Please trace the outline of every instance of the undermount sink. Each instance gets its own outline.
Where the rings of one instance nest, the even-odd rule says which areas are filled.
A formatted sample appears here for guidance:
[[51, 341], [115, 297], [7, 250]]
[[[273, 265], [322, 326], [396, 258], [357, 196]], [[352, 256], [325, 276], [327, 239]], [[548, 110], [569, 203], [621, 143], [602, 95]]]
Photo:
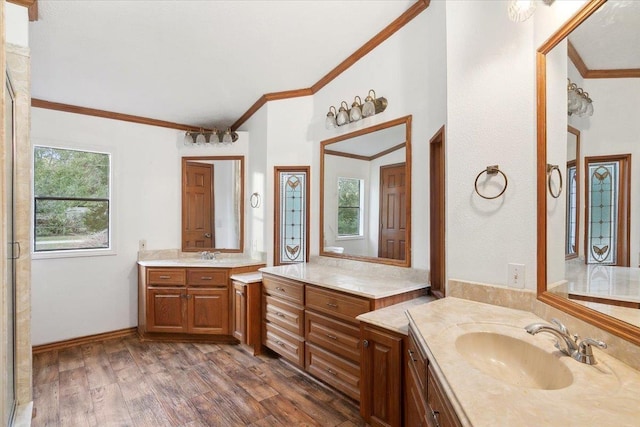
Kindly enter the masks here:
[[455, 344], [457, 351], [473, 366], [484, 373], [504, 382], [515, 386], [547, 390], [555, 390], [565, 388], [573, 383], [573, 376], [570, 370], [554, 355], [524, 340], [493, 332], [469, 332], [457, 337]]

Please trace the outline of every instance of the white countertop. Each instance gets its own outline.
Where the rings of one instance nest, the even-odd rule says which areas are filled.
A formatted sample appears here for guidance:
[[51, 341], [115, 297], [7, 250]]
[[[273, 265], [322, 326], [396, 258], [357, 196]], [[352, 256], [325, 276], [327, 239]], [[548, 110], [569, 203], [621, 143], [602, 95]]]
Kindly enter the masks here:
[[386, 277], [369, 275], [362, 271], [353, 271], [342, 268], [310, 263], [302, 263], [273, 267], [264, 267], [259, 270], [263, 272], [311, 284], [373, 299], [383, 298], [396, 295], [415, 290], [424, 289], [429, 287], [428, 283], [392, 276]]
[[137, 264], [147, 267], [196, 267], [219, 268], [233, 268], [257, 265], [264, 265], [263, 261], [247, 258], [235, 258], [224, 258], [216, 260], [203, 260], [195, 258], [159, 259], [161, 260], [139, 260]]
[[428, 303], [436, 299], [432, 296], [421, 297], [362, 314], [356, 317], [356, 319], [403, 335], [408, 335], [408, 328], [409, 322], [405, 313], [410, 308]]
[[[511, 426], [637, 426], [640, 406], [640, 373], [599, 349], [592, 349], [599, 364], [592, 366], [580, 363], [556, 350], [554, 346], [554, 337], [544, 333], [533, 336], [526, 333], [524, 327], [531, 323], [541, 322], [549, 323], [528, 312], [449, 297], [421, 306], [408, 309], [410, 324], [418, 333], [418, 338], [461, 421], [466, 426], [482, 427]], [[482, 372], [471, 365], [456, 349], [456, 338], [469, 331], [496, 332], [529, 342], [557, 358], [573, 374], [573, 383], [567, 387], [554, 390], [542, 390], [509, 384]]]
[[565, 262], [565, 274], [567, 282], [567, 292], [571, 294], [601, 298], [606, 299], [633, 302], [640, 302], [640, 268], [632, 267], [622, 267], [606, 265], [584, 264], [584, 260], [574, 259]]
[[230, 278], [233, 280], [247, 284], [250, 283], [262, 282], [262, 273], [260, 272], [252, 272], [248, 273], [233, 274]]

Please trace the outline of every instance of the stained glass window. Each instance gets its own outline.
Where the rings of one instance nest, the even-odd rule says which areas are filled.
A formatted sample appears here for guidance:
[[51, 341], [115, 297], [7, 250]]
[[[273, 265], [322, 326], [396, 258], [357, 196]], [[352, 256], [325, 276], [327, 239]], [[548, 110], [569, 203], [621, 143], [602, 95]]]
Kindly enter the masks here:
[[305, 262], [306, 258], [308, 239], [306, 228], [308, 214], [306, 210], [307, 202], [307, 172], [299, 171], [280, 171], [280, 231], [280, 252], [279, 256], [281, 264], [292, 263]]
[[577, 172], [575, 164], [567, 165], [567, 174], [566, 174], [568, 183], [567, 194], [567, 206], [566, 213], [567, 211], [566, 224], [566, 243], [565, 254], [569, 256], [577, 254], [577, 185], [576, 172]]
[[617, 221], [618, 215], [617, 211], [618, 201], [619, 161], [608, 162], [590, 163], [588, 169], [589, 217], [587, 240], [587, 264], [616, 264], [616, 256], [617, 232], [618, 226]]

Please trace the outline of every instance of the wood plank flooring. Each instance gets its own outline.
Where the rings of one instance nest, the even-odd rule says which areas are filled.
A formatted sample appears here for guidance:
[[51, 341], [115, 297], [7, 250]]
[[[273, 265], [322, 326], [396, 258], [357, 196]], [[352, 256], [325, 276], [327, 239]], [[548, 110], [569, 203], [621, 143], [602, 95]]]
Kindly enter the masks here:
[[33, 426], [140, 426], [149, 427], [172, 426], [336, 426], [345, 427], [366, 425], [360, 416], [358, 405], [347, 397], [321, 384], [277, 358], [268, 355], [253, 357], [238, 346], [223, 344], [209, 344], [140, 342], [137, 337], [128, 337], [35, 354], [33, 359], [34, 411]]

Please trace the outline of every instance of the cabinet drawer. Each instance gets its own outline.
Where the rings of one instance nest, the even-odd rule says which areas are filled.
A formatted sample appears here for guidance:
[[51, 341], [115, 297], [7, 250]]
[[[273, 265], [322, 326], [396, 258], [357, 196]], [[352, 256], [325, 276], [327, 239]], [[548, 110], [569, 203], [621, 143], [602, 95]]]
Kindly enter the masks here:
[[263, 344], [267, 347], [279, 354], [286, 359], [299, 366], [304, 368], [304, 350], [305, 344], [303, 339], [292, 335], [277, 326], [266, 322], [264, 331]]
[[431, 366], [428, 366], [427, 389], [427, 400], [428, 406], [427, 411], [429, 412], [433, 411], [431, 414], [427, 413], [427, 418], [432, 417], [436, 422], [435, 424], [441, 427], [459, 427], [461, 424], [455, 412], [448, 399], [445, 395], [439, 382], [435, 377], [431, 368]]
[[359, 315], [370, 311], [370, 301], [367, 299], [351, 296], [329, 290], [308, 286], [306, 288], [306, 304], [307, 308], [312, 309], [333, 315], [349, 321], [355, 322], [355, 317]]
[[192, 286], [226, 287], [228, 283], [227, 276], [227, 271], [218, 269], [198, 268], [187, 269], [187, 285]]
[[274, 323], [283, 328], [297, 335], [302, 336], [304, 335], [304, 312], [302, 308], [286, 302], [278, 298], [266, 295], [264, 297], [264, 306], [265, 320]]
[[424, 394], [426, 391], [426, 368], [427, 364], [426, 359], [422, 354], [422, 352], [417, 343], [417, 341], [414, 335], [413, 329], [409, 328], [409, 335], [407, 353], [407, 364], [414, 369], [416, 374], [419, 388]]
[[147, 270], [147, 286], [184, 286], [186, 282], [186, 278], [185, 269], [175, 268], [155, 268]]
[[325, 348], [333, 352], [349, 359], [358, 365], [360, 361], [360, 349], [359, 328], [351, 324], [330, 318], [310, 311], [305, 311], [305, 337], [307, 341]]
[[360, 370], [359, 366], [352, 362], [330, 353], [323, 349], [312, 344], [307, 343], [306, 348], [305, 368], [310, 373], [354, 399], [360, 401]]
[[300, 305], [303, 305], [304, 293], [304, 285], [301, 283], [271, 276], [267, 276], [263, 275], [263, 288], [265, 293], [275, 296]]

